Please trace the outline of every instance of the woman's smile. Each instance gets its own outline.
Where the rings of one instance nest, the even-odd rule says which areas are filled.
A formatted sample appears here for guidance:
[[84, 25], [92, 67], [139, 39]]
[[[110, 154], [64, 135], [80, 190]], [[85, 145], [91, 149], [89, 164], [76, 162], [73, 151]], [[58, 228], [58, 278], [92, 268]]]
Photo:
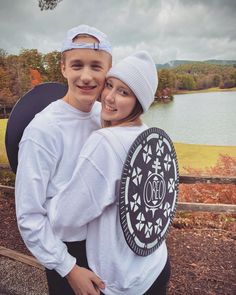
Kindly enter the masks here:
[[116, 108], [110, 106], [105, 103], [104, 102], [104, 106], [105, 110], [113, 112], [117, 110]]

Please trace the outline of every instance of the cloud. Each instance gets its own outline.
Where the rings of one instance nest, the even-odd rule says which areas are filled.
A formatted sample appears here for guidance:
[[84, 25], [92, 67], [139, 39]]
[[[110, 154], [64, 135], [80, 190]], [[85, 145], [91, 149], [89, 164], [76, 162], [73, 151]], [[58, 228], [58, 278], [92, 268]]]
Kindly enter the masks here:
[[202, 0], [113, 0], [92, 0], [88, 1], [72, 0], [63, 0], [53, 11], [40, 11], [37, 1], [27, 0], [7, 0], [0, 4], [0, 30], [1, 34], [0, 47], [11, 53], [18, 54], [21, 48], [35, 48], [44, 53], [59, 49], [67, 30], [81, 23], [92, 25], [103, 31], [109, 36], [114, 48], [114, 59], [117, 60], [136, 50], [143, 49], [150, 51], [157, 63], [163, 63], [175, 59], [190, 59], [201, 60], [218, 58], [225, 59], [236, 59], [236, 23], [235, 19], [236, 1]]

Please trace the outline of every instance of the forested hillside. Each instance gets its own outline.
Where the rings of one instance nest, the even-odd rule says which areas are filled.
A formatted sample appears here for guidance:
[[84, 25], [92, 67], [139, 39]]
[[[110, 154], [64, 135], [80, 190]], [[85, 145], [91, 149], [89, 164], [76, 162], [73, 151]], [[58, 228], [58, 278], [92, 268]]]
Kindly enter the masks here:
[[[66, 83], [60, 71], [60, 52], [55, 51], [45, 54], [40, 53], [37, 49], [22, 49], [19, 55], [13, 55], [9, 54], [0, 48], [0, 104], [14, 104], [20, 97], [34, 86], [40, 83], [56, 81]], [[213, 60], [211, 65], [211, 61], [190, 63], [182, 61], [175, 61], [178, 66], [169, 68], [157, 68], [159, 79], [159, 84], [156, 96], [156, 100], [162, 100], [167, 101], [173, 98], [173, 94], [186, 90], [201, 90], [213, 87], [218, 87], [222, 89], [236, 87], [236, 64], [221, 61], [219, 64]]]
[[176, 67], [171, 68], [167, 69], [162, 69], [158, 70], [159, 76], [159, 87], [158, 97], [163, 96], [163, 91], [168, 90], [172, 94], [180, 92], [178, 91], [189, 90], [189, 91], [196, 90], [202, 90], [214, 87], [216, 88], [225, 89], [236, 87], [236, 65], [227, 65], [211, 64], [204, 62], [198, 62], [192, 63], [182, 64]]

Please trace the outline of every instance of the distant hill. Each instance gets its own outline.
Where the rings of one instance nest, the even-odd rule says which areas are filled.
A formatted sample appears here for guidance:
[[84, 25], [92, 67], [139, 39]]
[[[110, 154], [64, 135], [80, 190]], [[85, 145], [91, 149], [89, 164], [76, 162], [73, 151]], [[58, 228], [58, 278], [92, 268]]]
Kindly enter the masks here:
[[176, 67], [180, 65], [189, 64], [194, 64], [199, 63], [222, 65], [236, 65], [236, 60], [212, 60], [200, 61], [182, 60], [173, 60], [169, 62], [164, 64], [156, 64], [157, 69], [172, 68]]

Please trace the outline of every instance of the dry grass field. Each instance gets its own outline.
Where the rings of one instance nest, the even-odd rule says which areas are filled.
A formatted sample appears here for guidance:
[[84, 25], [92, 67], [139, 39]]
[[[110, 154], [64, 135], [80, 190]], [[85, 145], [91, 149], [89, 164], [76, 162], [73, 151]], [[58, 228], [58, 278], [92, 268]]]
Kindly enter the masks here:
[[7, 122], [7, 119], [0, 119], [0, 164], [3, 164], [8, 163], [7, 156], [6, 157], [5, 142], [5, 134]]
[[174, 144], [178, 158], [180, 173], [183, 174], [184, 172], [184, 168], [190, 168], [204, 170], [211, 167], [215, 166], [219, 158], [219, 155], [227, 155], [232, 158], [236, 158], [236, 146], [222, 146], [204, 145], [190, 144], [178, 143]]

